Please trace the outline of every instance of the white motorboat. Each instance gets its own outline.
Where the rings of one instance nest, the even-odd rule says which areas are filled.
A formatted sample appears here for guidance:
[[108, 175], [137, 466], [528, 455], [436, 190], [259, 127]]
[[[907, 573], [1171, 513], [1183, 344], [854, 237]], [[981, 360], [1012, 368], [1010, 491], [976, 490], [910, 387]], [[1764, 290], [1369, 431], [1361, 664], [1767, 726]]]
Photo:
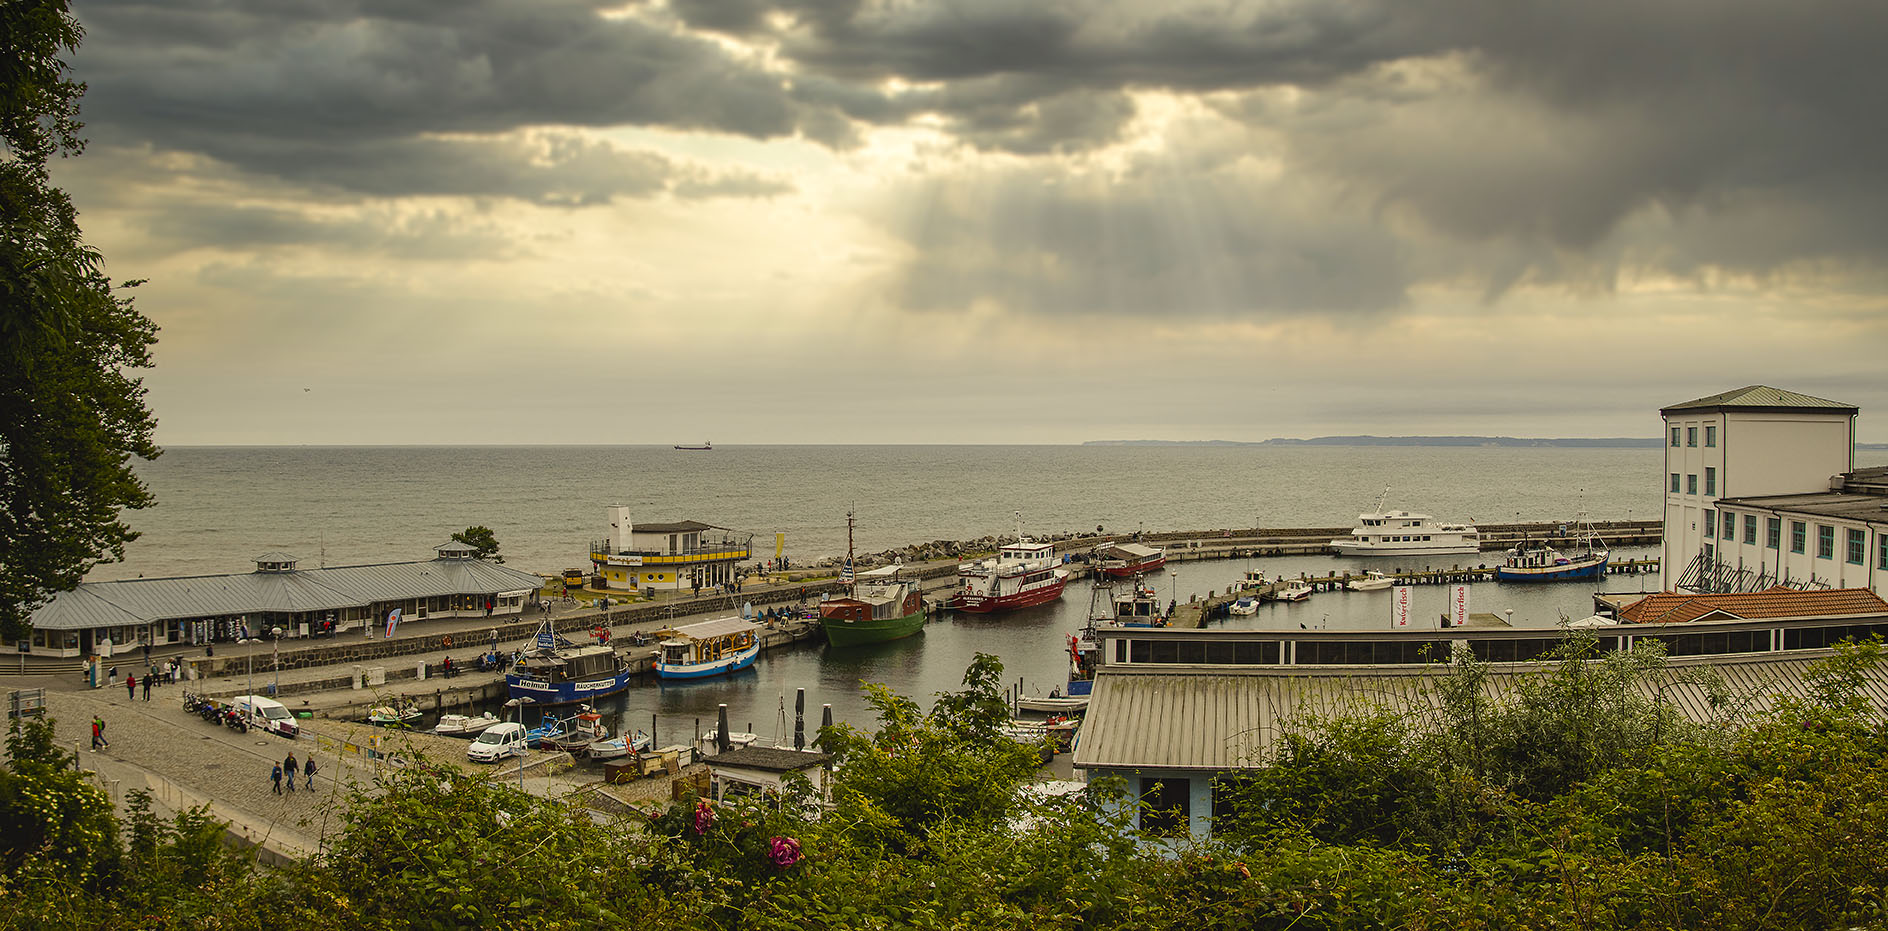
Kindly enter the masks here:
[[435, 735], [457, 737], [475, 737], [501, 721], [488, 712], [475, 716], [470, 716], [459, 714], [444, 714], [432, 731]]
[[1259, 601], [1255, 596], [1247, 595], [1236, 599], [1228, 608], [1230, 614], [1236, 616], [1251, 616], [1257, 613], [1259, 606]]
[[1303, 580], [1291, 580], [1282, 588], [1277, 590], [1274, 597], [1278, 600], [1290, 602], [1300, 602], [1309, 598], [1314, 592], [1312, 586]]
[[1070, 574], [1050, 542], [1030, 540], [1021, 534], [1021, 517], [1018, 511], [1018, 541], [1001, 546], [998, 556], [960, 564], [957, 587], [944, 605], [948, 608], [969, 613], [990, 613], [1040, 605], [1060, 598]]
[[376, 726], [401, 728], [410, 727], [419, 720], [422, 714], [418, 708], [408, 705], [399, 706], [377, 706], [372, 708], [366, 718], [366, 723]]
[[1430, 515], [1398, 510], [1383, 510], [1383, 504], [1388, 492], [1379, 500], [1377, 510], [1361, 514], [1349, 537], [1331, 540], [1331, 546], [1341, 556], [1426, 556], [1475, 554], [1481, 550], [1478, 528], [1467, 524], [1436, 522]]
[[1387, 576], [1377, 570], [1369, 570], [1362, 577], [1354, 578], [1347, 582], [1347, 590], [1360, 592], [1381, 590], [1389, 588], [1395, 584], [1395, 578]]
[[592, 760], [602, 760], [622, 758], [632, 753], [642, 753], [651, 748], [652, 738], [648, 733], [639, 730], [633, 736], [626, 734], [595, 741], [588, 746], [587, 753]]

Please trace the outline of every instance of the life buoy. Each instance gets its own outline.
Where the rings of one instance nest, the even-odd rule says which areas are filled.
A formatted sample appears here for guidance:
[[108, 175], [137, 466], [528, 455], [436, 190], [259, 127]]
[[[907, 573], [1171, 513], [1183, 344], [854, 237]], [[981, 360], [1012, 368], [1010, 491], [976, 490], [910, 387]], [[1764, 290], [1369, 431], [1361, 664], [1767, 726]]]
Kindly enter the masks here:
[[449, 634], [441, 638], [442, 648], [450, 649], [453, 645], [452, 637]]

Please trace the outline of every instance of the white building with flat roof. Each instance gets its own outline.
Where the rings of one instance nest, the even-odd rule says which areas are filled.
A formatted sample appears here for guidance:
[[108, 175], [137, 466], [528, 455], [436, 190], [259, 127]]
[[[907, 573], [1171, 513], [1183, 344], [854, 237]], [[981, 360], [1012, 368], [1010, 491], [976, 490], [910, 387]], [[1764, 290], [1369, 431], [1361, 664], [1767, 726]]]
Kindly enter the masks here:
[[[1853, 471], [1856, 406], [1766, 386], [1748, 386], [1664, 408], [1665, 493], [1661, 588], [1684, 591], [1687, 579], [1696, 579], [1703, 568], [1716, 564], [1725, 538], [1721, 499], [1827, 492], [1840, 475]], [[1741, 540], [1741, 525], [1732, 536]]]

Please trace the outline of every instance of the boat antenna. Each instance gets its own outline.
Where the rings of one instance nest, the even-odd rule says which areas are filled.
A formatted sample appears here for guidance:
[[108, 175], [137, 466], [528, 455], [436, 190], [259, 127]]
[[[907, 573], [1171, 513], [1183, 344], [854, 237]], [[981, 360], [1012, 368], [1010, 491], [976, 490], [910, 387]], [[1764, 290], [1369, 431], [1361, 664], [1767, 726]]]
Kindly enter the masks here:
[[1387, 484], [1377, 503], [1376, 510], [1377, 514], [1382, 514], [1390, 489]]
[[1020, 509], [1013, 512], [1016, 521], [1018, 541], [1019, 544], [1026, 542], [1022, 532], [1022, 521]]

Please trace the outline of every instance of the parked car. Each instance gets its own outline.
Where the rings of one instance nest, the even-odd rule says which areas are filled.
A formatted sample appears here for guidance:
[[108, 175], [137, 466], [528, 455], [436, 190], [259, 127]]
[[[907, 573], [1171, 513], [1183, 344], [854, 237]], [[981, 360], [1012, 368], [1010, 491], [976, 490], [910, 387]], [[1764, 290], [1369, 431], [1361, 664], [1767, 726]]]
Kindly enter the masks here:
[[495, 763], [512, 756], [524, 756], [528, 751], [526, 729], [522, 724], [514, 722], [504, 722], [486, 729], [467, 747], [467, 757], [471, 762]]

